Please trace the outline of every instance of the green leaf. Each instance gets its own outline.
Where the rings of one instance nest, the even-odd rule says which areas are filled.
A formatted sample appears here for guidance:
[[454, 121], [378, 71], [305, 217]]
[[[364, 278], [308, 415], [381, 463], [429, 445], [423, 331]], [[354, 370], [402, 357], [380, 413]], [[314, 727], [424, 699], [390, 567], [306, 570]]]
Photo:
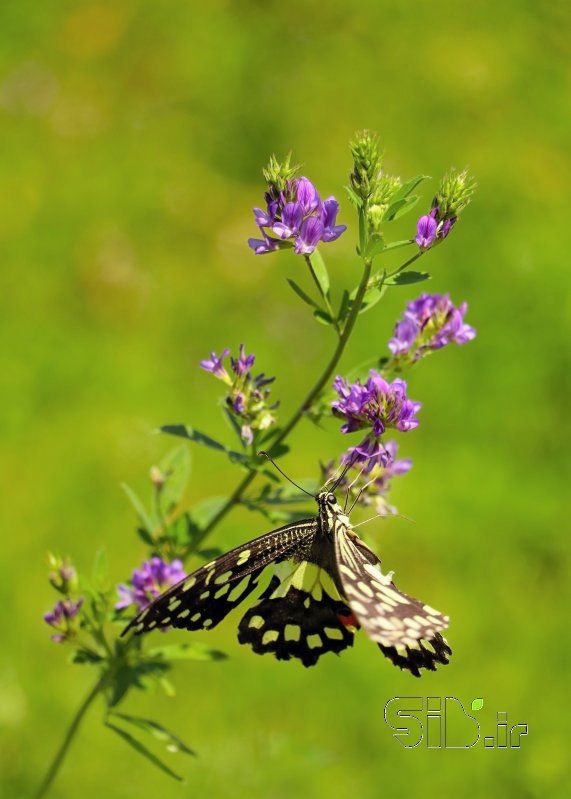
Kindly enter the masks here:
[[196, 430], [188, 425], [180, 424], [164, 425], [159, 428], [161, 432], [168, 434], [184, 438], [206, 447], [225, 453], [232, 462], [248, 463], [249, 459], [246, 455], [231, 450], [221, 443], [211, 437]]
[[206, 661], [217, 661], [224, 660], [228, 657], [224, 652], [217, 650], [198, 642], [189, 643], [173, 644], [155, 648], [147, 652], [148, 658], [157, 658], [168, 661], [179, 660]]
[[211, 497], [192, 507], [188, 514], [189, 524], [191, 524], [200, 531], [204, 529], [218, 513], [227, 501], [226, 497]]
[[350, 304], [349, 293], [346, 289], [344, 289], [338, 315], [338, 320], [341, 324], [344, 322], [348, 313]]
[[408, 197], [409, 194], [423, 181], [429, 178], [431, 176], [419, 175], [402, 184], [399, 190], [392, 195], [391, 200], [391, 204], [392, 204]]
[[169, 452], [159, 464], [159, 468], [163, 475], [167, 478], [161, 490], [161, 503], [167, 512], [180, 503], [185, 491], [190, 477], [191, 461], [189, 449], [184, 443]]
[[100, 663], [105, 659], [102, 656], [95, 652], [83, 649], [78, 649], [74, 654], [72, 658], [72, 662], [76, 664], [82, 664], [80, 665], [88, 664], [90, 665]]
[[244, 446], [244, 442], [242, 438], [242, 431], [241, 426], [235, 416], [227, 407], [223, 407], [224, 416], [232, 429], [238, 438], [241, 445]]
[[393, 221], [407, 213], [415, 206], [419, 199], [419, 196], [415, 196], [397, 200], [399, 201], [392, 201], [383, 216], [383, 221]]
[[369, 239], [365, 255], [366, 257], [373, 258], [383, 252], [386, 248], [383, 237], [378, 234], [373, 234]]
[[348, 184], [345, 188], [351, 202], [355, 208], [360, 209], [362, 206], [362, 200], [356, 193], [353, 188]]
[[309, 259], [322, 294], [325, 297], [329, 297], [330, 281], [327, 268], [319, 250], [315, 249], [309, 256]]
[[179, 782], [183, 779], [173, 771], [160, 759], [140, 742], [124, 730], [106, 721], [106, 726], [113, 731], [140, 754], [147, 759], [158, 768]]
[[382, 287], [374, 287], [366, 291], [363, 300], [359, 313], [361, 314], [366, 312], [375, 306], [383, 296], [386, 290], [386, 285], [382, 285]]
[[471, 705], [471, 709], [474, 711], [478, 711], [482, 709], [484, 704], [484, 702], [483, 698], [476, 698], [472, 701]]
[[316, 309], [320, 309], [320, 306], [300, 287], [292, 280], [288, 278], [287, 281], [296, 294], [306, 303]]
[[196, 753], [191, 749], [176, 735], [157, 722], [149, 719], [129, 715], [121, 713], [113, 712], [113, 717], [121, 720], [151, 734], [154, 737], [162, 742], [166, 742], [168, 751], [178, 752], [194, 756]]
[[385, 285], [401, 286], [406, 285], [410, 285], [430, 279], [430, 274], [426, 272], [404, 271], [394, 276], [387, 278], [385, 281]]
[[108, 566], [107, 556], [105, 548], [100, 548], [97, 552], [95, 558], [92, 575], [93, 585], [97, 591], [103, 592], [109, 589]]
[[414, 243], [414, 239], [410, 239], [408, 240], [402, 240], [390, 243], [385, 246], [384, 250], [387, 251], [395, 250], [403, 247], [408, 246]]
[[290, 451], [290, 447], [285, 444], [280, 442], [280, 443], [270, 447], [270, 453], [273, 458], [281, 457], [285, 455]]
[[411, 210], [419, 201], [420, 197], [416, 195], [410, 197], [405, 200], [403, 205], [398, 208], [394, 213], [392, 217], [391, 222], [403, 216]]
[[330, 315], [321, 309], [318, 309], [313, 312], [314, 317], [321, 323], [325, 325], [333, 325], [333, 320]]
[[134, 491], [126, 483], [122, 483], [121, 485], [132, 505], [144, 529], [147, 533], [151, 534], [154, 528], [153, 521], [147, 512], [143, 503]]

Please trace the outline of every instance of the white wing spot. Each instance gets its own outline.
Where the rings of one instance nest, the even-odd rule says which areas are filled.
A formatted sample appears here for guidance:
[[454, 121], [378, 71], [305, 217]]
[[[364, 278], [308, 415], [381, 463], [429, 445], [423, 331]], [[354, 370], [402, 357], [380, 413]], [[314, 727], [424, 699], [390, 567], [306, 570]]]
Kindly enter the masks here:
[[182, 604], [182, 600], [178, 599], [174, 599], [169, 603], [168, 608], [171, 612], [175, 610]]
[[222, 597], [223, 595], [229, 591], [230, 587], [229, 583], [225, 584], [227, 585], [222, 586], [214, 595], [214, 599], [218, 599]]
[[258, 615], [251, 616], [249, 623], [249, 627], [256, 629], [261, 629], [264, 625], [265, 621], [263, 617]]
[[190, 615], [190, 609], [186, 608], [178, 614], [178, 618], [183, 619]]
[[219, 575], [215, 578], [214, 582], [218, 584], [222, 584], [228, 581], [232, 575], [232, 571], [230, 570]]
[[206, 628], [207, 628], [213, 625], [213, 620], [211, 619], [206, 619], [203, 623], [203, 627]]
[[237, 565], [242, 565], [247, 562], [251, 554], [251, 551], [252, 550], [248, 549], [241, 552], [237, 560]]
[[362, 581], [361, 580], [358, 584], [359, 591], [360, 590], [366, 596], [372, 599], [374, 595], [373, 591], [369, 585]]
[[307, 636], [307, 644], [308, 648], [313, 649], [321, 647], [323, 645], [322, 640], [319, 634], [315, 633]]
[[200, 619], [202, 614], [199, 612], [197, 613], [195, 613], [191, 618], [191, 622], [196, 622]]
[[210, 594], [210, 591], [206, 591], [201, 594], [200, 595], [200, 599], [203, 600], [208, 598]]
[[355, 600], [351, 600], [350, 605], [352, 610], [357, 614], [366, 615], [367, 611], [364, 605], [360, 602]]
[[342, 630], [338, 628], [324, 627], [323, 631], [327, 637], [333, 640], [343, 640], [343, 635]]
[[184, 583], [181, 589], [185, 592], [189, 590], [195, 585], [196, 581], [196, 577], [189, 577]]

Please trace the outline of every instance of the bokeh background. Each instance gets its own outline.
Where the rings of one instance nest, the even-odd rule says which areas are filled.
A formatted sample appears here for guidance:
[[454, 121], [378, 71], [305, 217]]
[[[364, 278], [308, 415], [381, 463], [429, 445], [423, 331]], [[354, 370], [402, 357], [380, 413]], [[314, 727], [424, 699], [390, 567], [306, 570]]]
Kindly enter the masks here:
[[[406, 177], [423, 171], [436, 179], [424, 189], [425, 203], [446, 167], [469, 165], [480, 183], [477, 198], [447, 242], [423, 262], [434, 275], [430, 288], [466, 301], [479, 338], [464, 348], [448, 348], [410, 374], [410, 394], [424, 403], [421, 428], [401, 440], [402, 453], [414, 458], [414, 470], [395, 487], [393, 500], [414, 525], [399, 518], [365, 528], [401, 586], [451, 614], [452, 664], [417, 681], [393, 668], [364, 637], [343, 658], [326, 657], [315, 670], [256, 656], [235, 641], [236, 617], [203, 639], [225, 649], [232, 658], [217, 664], [181, 664], [175, 674], [178, 696], [132, 695], [124, 710], [160, 719], [197, 749], [201, 757], [183, 764], [186, 786], [172, 783], [101, 726], [101, 706], [90, 712], [54, 790], [53, 797], [313, 797], [424, 794], [519, 797], [568, 797], [568, 515], [561, 503], [568, 491], [569, 347], [570, 15], [568, 3], [507, 0], [503, 3], [301, 2], [86, 2], [17, 0], [0, 4], [0, 162], [2, 514], [0, 692], [2, 796], [27, 797], [37, 784], [94, 674], [67, 662], [67, 653], [52, 643], [41, 616], [55, 600], [45, 578], [47, 549], [70, 555], [81, 569], [90, 569], [95, 550], [105, 545], [115, 581], [127, 577], [143, 556], [121, 480], [146, 493], [149, 468], [175, 443], [151, 433], [161, 423], [186, 421], [213, 434], [226, 434], [217, 406], [218, 386], [196, 366], [209, 350], [244, 341], [267, 372], [276, 374], [284, 415], [290, 413], [332, 348], [332, 332], [317, 325], [285, 284], [304, 266], [290, 254], [255, 259], [244, 242], [254, 231], [250, 209], [262, 199], [261, 167], [271, 153], [293, 152], [324, 195], [336, 193], [350, 232], [325, 252], [336, 289], [356, 283], [355, 224], [342, 188], [351, 165], [346, 143], [356, 128], [379, 130], [389, 170]], [[508, 710], [510, 721], [530, 724], [520, 751], [401, 749], [381, 716], [387, 699], [400, 695], [483, 697], [482, 732], [493, 735], [496, 710]], [[413, 288], [393, 290], [376, 310], [362, 317], [344, 366], [380, 354]], [[284, 467], [296, 477], [312, 476], [317, 461], [338, 454], [343, 444], [334, 424], [321, 433], [306, 423], [297, 429]], [[190, 503], [233, 487], [235, 468], [209, 451], [194, 450]], [[217, 531], [210, 543], [225, 547], [264, 531], [263, 519], [238, 510]], [[395, 239], [411, 235], [413, 216], [395, 225]]]

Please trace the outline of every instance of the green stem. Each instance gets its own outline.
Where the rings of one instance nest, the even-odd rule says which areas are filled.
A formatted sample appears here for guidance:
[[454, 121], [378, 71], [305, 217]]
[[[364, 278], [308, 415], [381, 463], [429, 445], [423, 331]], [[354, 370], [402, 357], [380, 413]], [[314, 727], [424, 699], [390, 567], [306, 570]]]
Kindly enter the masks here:
[[[372, 264], [371, 260], [365, 260], [361, 280], [347, 320], [334, 351], [326, 367], [299, 407], [273, 442], [270, 451], [283, 442], [295, 427], [320, 393], [332, 375], [345, 349], [355, 324], [367, 286], [370, 277]], [[226, 502], [212, 518], [203, 531], [201, 538], [203, 540], [241, 499], [244, 493], [259, 473], [251, 470], [241, 481]]]
[[99, 680], [88, 695], [78, 710], [52, 763], [40, 787], [36, 796], [39, 799], [47, 794], [53, 782], [56, 777], [69, 748], [85, 714], [95, 699], [102, 689], [104, 684], [104, 680]]
[[387, 274], [385, 279], [390, 278], [398, 274], [408, 267], [423, 255], [425, 254], [425, 251], [419, 251], [413, 256], [403, 264], [393, 271]]

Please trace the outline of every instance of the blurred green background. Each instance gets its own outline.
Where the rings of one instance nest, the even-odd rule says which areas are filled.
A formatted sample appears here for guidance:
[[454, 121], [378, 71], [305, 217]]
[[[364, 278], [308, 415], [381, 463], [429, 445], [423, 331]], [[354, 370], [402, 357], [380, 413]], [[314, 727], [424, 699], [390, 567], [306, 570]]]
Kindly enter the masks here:
[[[356, 128], [378, 129], [386, 152], [385, 167], [405, 177], [424, 171], [436, 179], [424, 189], [427, 206], [437, 179], [448, 166], [469, 166], [479, 180], [478, 196], [446, 244], [422, 262], [434, 274], [429, 290], [450, 292], [456, 302], [466, 299], [479, 338], [464, 348], [448, 348], [410, 374], [410, 395], [424, 402], [419, 430], [401, 438], [401, 453], [414, 458], [414, 470], [395, 487], [393, 500], [414, 525], [399, 519], [369, 525], [367, 534], [402, 588], [451, 613], [452, 664], [417, 681], [393, 668], [363, 636], [342, 658], [326, 657], [314, 670], [255, 656], [235, 641], [237, 614], [213, 633], [195, 636], [229, 651], [229, 662], [181, 665], [176, 672], [177, 698], [133, 694], [123, 710], [160, 719], [197, 749], [201, 757], [183, 764], [187, 786], [173, 784], [102, 727], [99, 706], [88, 716], [54, 790], [53, 797], [324, 797], [353, 794], [364, 798], [412, 793], [490, 797], [568, 797], [569, 558], [562, 492], [568, 492], [569, 342], [570, 21], [568, 3], [509, 0], [503, 3], [293, 2], [87, 2], [19, 0], [0, 4], [0, 248], [2, 260], [2, 511], [0, 701], [2, 797], [25, 797], [37, 784], [94, 674], [67, 662], [67, 652], [51, 643], [42, 615], [55, 601], [45, 578], [47, 548], [70, 555], [81, 569], [89, 569], [96, 549], [106, 546], [115, 581], [127, 577], [143, 556], [120, 481], [146, 492], [148, 469], [175, 443], [151, 433], [161, 423], [185, 421], [219, 434], [218, 385], [196, 367], [208, 351], [244, 341], [266, 372], [278, 374], [274, 390], [288, 416], [331, 350], [332, 332], [317, 325], [284, 283], [286, 276], [302, 276], [303, 264], [290, 254], [255, 259], [244, 242], [254, 231], [251, 208], [262, 200], [261, 168], [270, 154], [292, 151], [324, 195], [336, 193], [350, 233], [324, 251], [337, 289], [356, 282], [355, 223], [342, 188], [351, 165], [346, 143]], [[530, 726], [519, 751], [401, 749], [382, 720], [385, 701], [398, 695], [484, 697], [483, 734], [493, 734], [497, 709]], [[377, 309], [361, 318], [344, 366], [380, 354], [413, 288], [394, 289]], [[292, 453], [281, 463], [293, 477], [312, 476], [317, 460], [337, 455], [344, 444], [334, 423], [321, 433], [306, 423], [291, 437]], [[210, 452], [194, 450], [190, 503], [230, 489], [237, 477], [233, 467]], [[228, 546], [265, 531], [262, 518], [234, 512], [212, 537], [212, 545]], [[412, 215], [395, 225], [394, 238], [411, 236]]]

